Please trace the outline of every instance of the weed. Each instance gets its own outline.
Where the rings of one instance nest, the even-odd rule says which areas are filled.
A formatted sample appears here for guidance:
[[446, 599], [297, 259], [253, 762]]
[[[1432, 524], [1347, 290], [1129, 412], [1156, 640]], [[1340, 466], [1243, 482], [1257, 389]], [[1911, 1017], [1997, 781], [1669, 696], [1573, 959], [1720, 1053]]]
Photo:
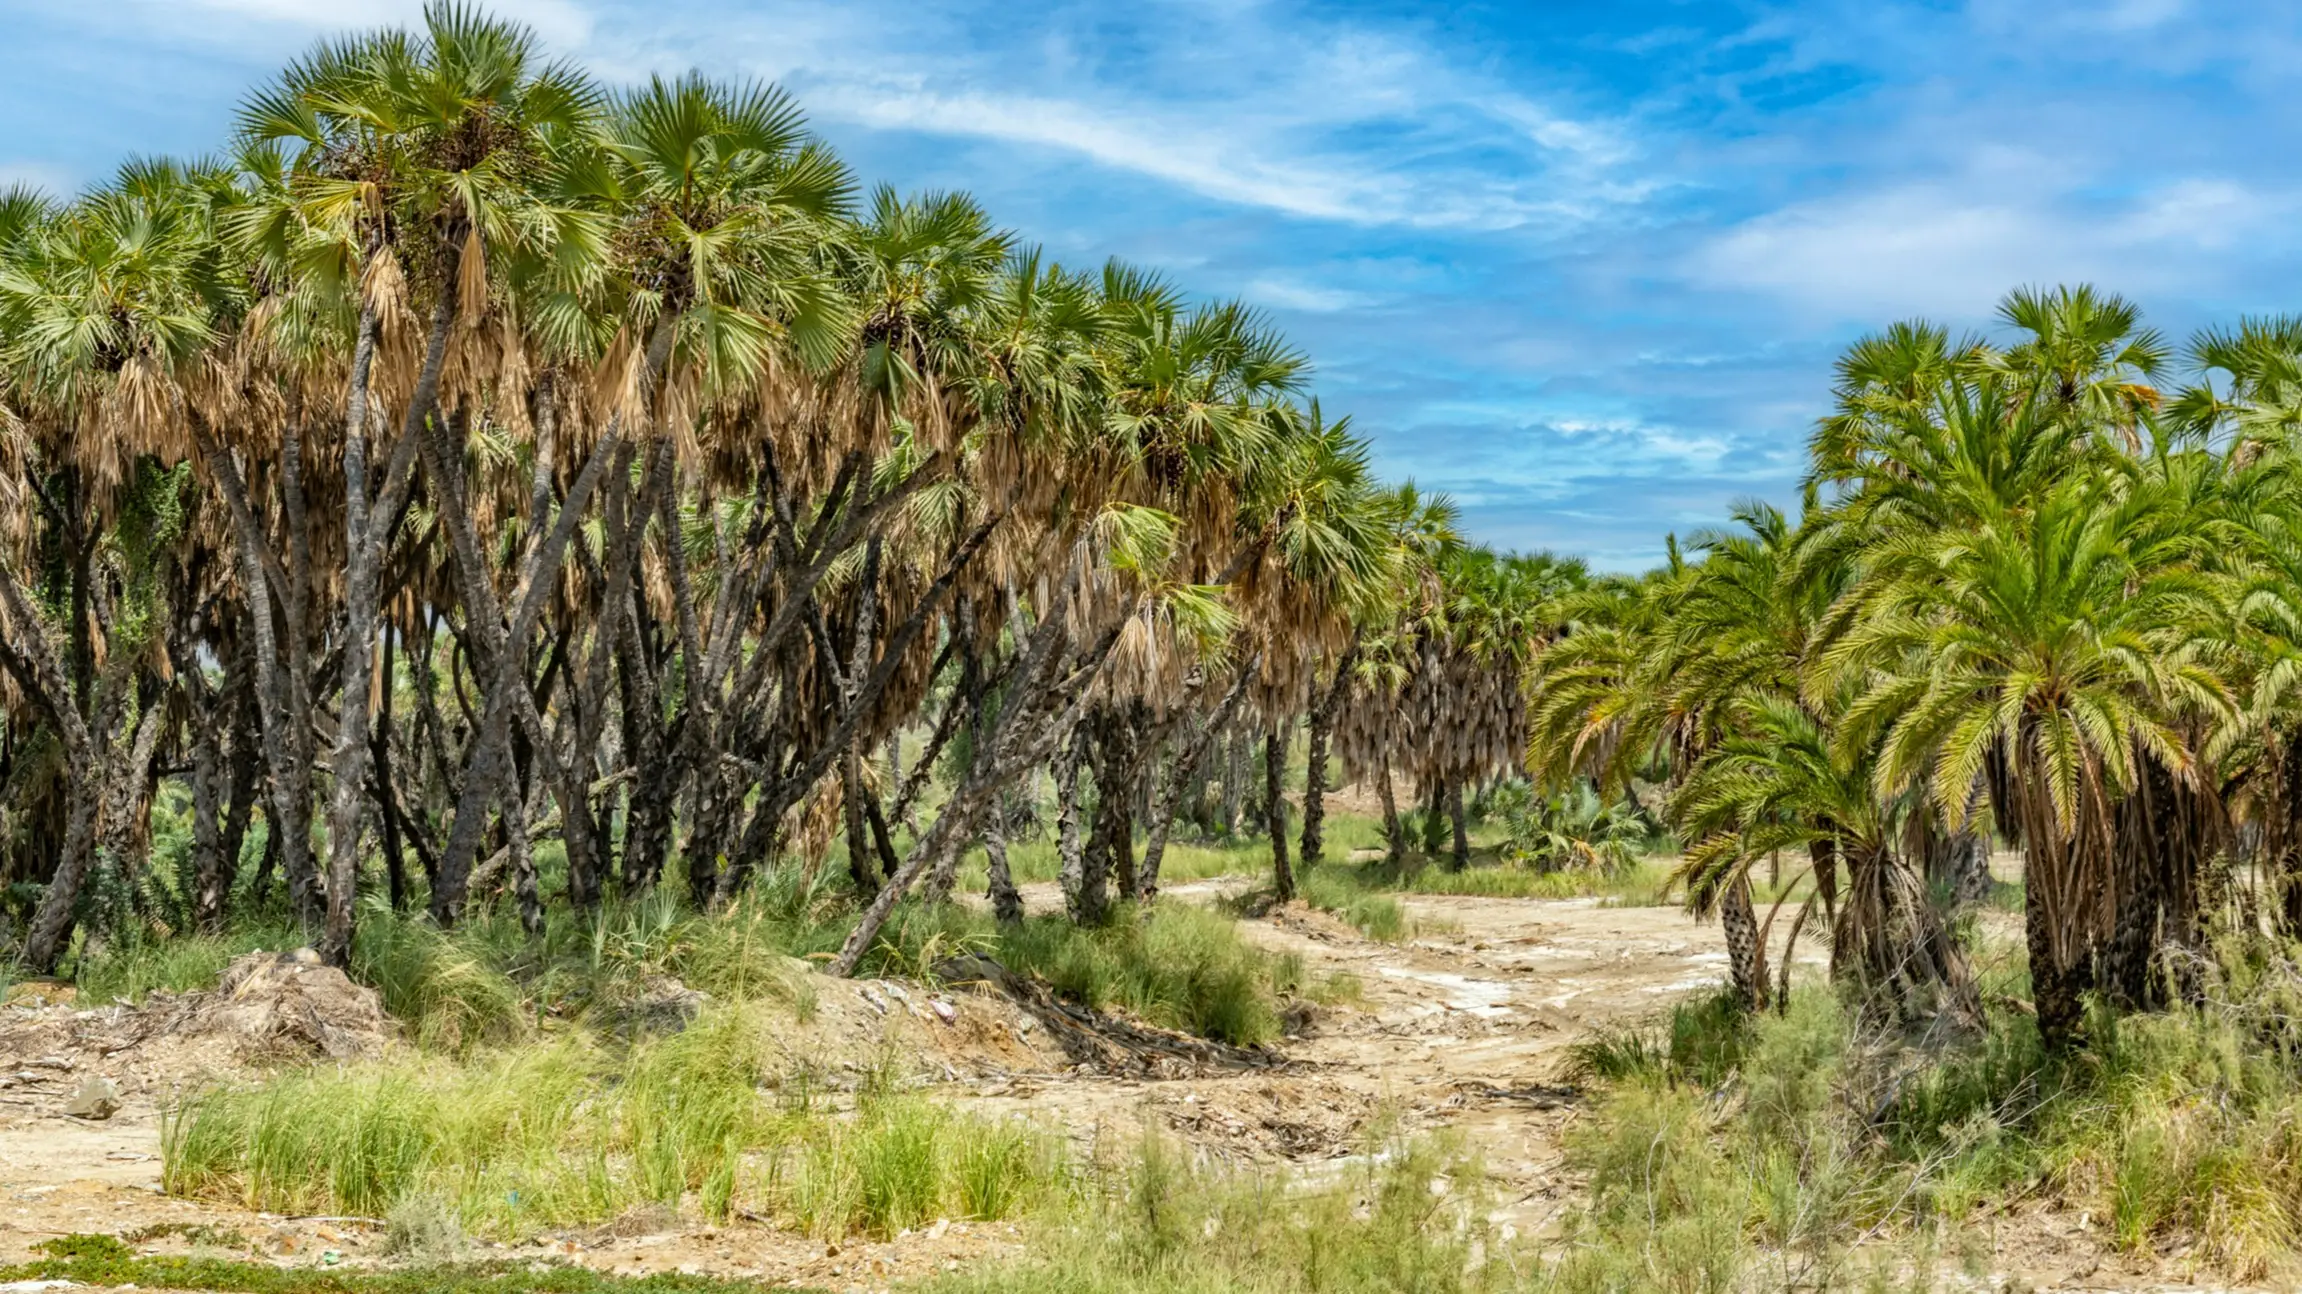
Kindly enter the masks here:
[[75, 1233], [56, 1237], [36, 1243], [31, 1248], [55, 1258], [70, 1260], [79, 1259], [102, 1261], [115, 1261], [134, 1257], [134, 1250], [118, 1237], [104, 1234]]
[[931, 970], [938, 957], [964, 948], [986, 951], [1013, 971], [1042, 979], [1058, 994], [1094, 1009], [1120, 1009], [1159, 1025], [1239, 1045], [1266, 1043], [1280, 1035], [1280, 998], [1307, 988], [1300, 958], [1264, 952], [1246, 943], [1230, 917], [1186, 904], [1164, 902], [1147, 913], [1123, 905], [1106, 926], [1083, 929], [1057, 917], [1034, 917], [1013, 928], [1000, 928], [984, 916], [958, 907], [903, 909], [887, 928], [877, 969]]
[[449, 1262], [462, 1257], [469, 1243], [456, 1216], [452, 1202], [442, 1195], [425, 1190], [404, 1195], [387, 1213], [384, 1250], [389, 1256], [429, 1263]]
[[105, 944], [98, 952], [83, 952], [72, 974], [83, 1004], [140, 1003], [154, 990], [178, 993], [214, 987], [228, 963], [236, 956], [260, 948], [292, 947], [299, 937], [292, 928], [252, 924], [222, 936], [168, 934], [134, 929]]

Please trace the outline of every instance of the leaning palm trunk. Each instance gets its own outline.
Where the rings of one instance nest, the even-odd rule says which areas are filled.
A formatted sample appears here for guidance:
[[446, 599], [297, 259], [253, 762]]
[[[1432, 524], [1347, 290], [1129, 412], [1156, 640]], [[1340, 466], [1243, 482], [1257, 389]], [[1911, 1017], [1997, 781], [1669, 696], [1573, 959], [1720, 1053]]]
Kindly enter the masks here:
[[0, 563], [0, 662], [26, 695], [47, 712], [65, 754], [67, 795], [66, 827], [56, 867], [27, 933], [23, 961], [37, 974], [53, 971], [75, 923], [81, 889], [93, 861], [112, 738], [126, 694], [126, 671], [116, 666], [106, 670], [96, 686], [91, 719], [85, 720], [75, 705], [66, 672], [32, 603], [5, 563]]
[[1386, 847], [1386, 861], [1393, 867], [1403, 866], [1407, 858], [1409, 846], [1406, 828], [1399, 812], [1387, 748], [1381, 755], [1376, 772], [1376, 778], [1383, 816]]
[[966, 776], [924, 837], [915, 843], [908, 858], [865, 910], [826, 971], [834, 976], [852, 977], [899, 900], [947, 850], [955, 849], [976, 813], [1013, 778], [1043, 760], [1072, 735], [1092, 683], [1109, 657], [1119, 631], [1110, 629], [1074, 660], [1064, 650], [1070, 639], [1063, 621], [1074, 585], [1068, 585], [1054, 601], [1049, 615], [1034, 630], [1022, 661], [1005, 694], [985, 748], [978, 750]]
[[1138, 900], [1147, 905], [1156, 900], [1164, 852], [1174, 821], [1196, 777], [1196, 771], [1215, 738], [1232, 720], [1261, 661], [1259, 652], [1240, 667], [1232, 685], [1205, 724], [1187, 738], [1174, 757], [1168, 780], [1152, 809], [1143, 859], [1138, 877]]

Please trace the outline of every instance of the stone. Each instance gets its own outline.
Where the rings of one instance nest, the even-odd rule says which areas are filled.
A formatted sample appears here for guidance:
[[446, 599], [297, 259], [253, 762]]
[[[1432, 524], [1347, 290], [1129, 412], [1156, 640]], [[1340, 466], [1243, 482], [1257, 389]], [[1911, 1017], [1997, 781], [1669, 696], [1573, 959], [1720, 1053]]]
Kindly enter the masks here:
[[101, 1076], [90, 1076], [82, 1081], [64, 1106], [64, 1113], [74, 1117], [95, 1120], [107, 1119], [117, 1112], [121, 1104], [119, 1091], [111, 1079]]

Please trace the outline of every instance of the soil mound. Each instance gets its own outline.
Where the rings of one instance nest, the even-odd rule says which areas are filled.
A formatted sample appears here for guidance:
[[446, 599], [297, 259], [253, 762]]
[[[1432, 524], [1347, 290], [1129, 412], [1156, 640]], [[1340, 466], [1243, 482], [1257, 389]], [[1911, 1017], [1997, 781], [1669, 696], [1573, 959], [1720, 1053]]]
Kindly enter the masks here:
[[324, 964], [309, 948], [280, 954], [250, 953], [230, 963], [213, 994], [191, 994], [182, 999], [189, 1009], [181, 1027], [189, 1032], [218, 1035], [231, 1040], [246, 1058], [315, 1053], [343, 1061], [375, 1054], [388, 1045], [392, 1034], [377, 991], [353, 983], [342, 971]]
[[1239, 1047], [1091, 1010], [1060, 998], [1038, 980], [1016, 974], [994, 960], [974, 953], [940, 961], [933, 969], [943, 983], [1010, 1002], [1039, 1024], [1080, 1073], [1171, 1079], [1214, 1073], [1272, 1069], [1287, 1063], [1282, 1053], [1259, 1047]]

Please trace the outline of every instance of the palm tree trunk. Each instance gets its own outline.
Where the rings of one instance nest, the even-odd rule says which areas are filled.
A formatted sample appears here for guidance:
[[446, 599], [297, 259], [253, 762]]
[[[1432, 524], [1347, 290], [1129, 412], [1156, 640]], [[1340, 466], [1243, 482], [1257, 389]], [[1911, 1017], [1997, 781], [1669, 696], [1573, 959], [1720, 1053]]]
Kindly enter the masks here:
[[212, 702], [206, 714], [195, 716], [193, 723], [197, 725], [192, 753], [193, 900], [195, 911], [194, 927], [208, 933], [210, 926], [203, 924], [202, 897], [224, 870], [220, 813], [227, 775], [221, 745], [225, 730], [224, 715], [228, 703]]
[[1376, 776], [1383, 816], [1386, 845], [1386, 861], [1393, 867], [1404, 866], [1409, 848], [1406, 829], [1398, 809], [1389, 758], [1389, 753], [1386, 748], [1381, 754]]
[[1273, 865], [1273, 892], [1276, 903], [1292, 902], [1296, 894], [1295, 878], [1289, 861], [1289, 843], [1286, 825], [1286, 802], [1283, 795], [1285, 764], [1285, 745], [1282, 726], [1275, 721], [1265, 737], [1265, 784], [1267, 828], [1270, 837]]
[[253, 671], [243, 642], [235, 669], [231, 747], [228, 763], [229, 790], [214, 871], [198, 875], [194, 905], [195, 927], [206, 933], [222, 932], [227, 906], [256, 799], [261, 772], [261, 734], [259, 714], [253, 688]]
[[[360, 830], [367, 801], [367, 762], [371, 747], [369, 713], [371, 650], [377, 632], [382, 536], [371, 546], [369, 530], [388, 531], [392, 518], [369, 516], [366, 446], [370, 373], [378, 325], [376, 309], [363, 293], [346, 402], [344, 444], [346, 554], [345, 613], [337, 739], [330, 761], [332, 783], [328, 819], [329, 854], [325, 934], [319, 950], [324, 959], [341, 968], [349, 964], [354, 918], [353, 904]], [[444, 347], [445, 331], [435, 317], [434, 340]], [[387, 482], [385, 496], [393, 495], [392, 482]]]
[[1728, 946], [1731, 979], [1739, 1001], [1745, 1010], [1756, 1012], [1765, 1008], [1767, 996], [1765, 952], [1760, 940], [1759, 926], [1746, 877], [1738, 873], [1722, 894], [1720, 908], [1722, 925]]
[[1235, 835], [1239, 826], [1245, 796], [1251, 737], [1245, 725], [1240, 724], [1232, 731], [1226, 744], [1226, 753], [1221, 795], [1221, 831], [1227, 837]]
[[874, 872], [868, 837], [868, 825], [862, 799], [862, 781], [856, 755], [851, 751], [841, 762], [842, 801], [850, 879], [858, 895], [867, 899], [878, 891], [878, 879]]
[[1323, 861], [1324, 798], [1330, 740], [1334, 722], [1348, 689], [1359, 651], [1359, 639], [1355, 632], [1351, 642], [1338, 661], [1332, 682], [1309, 717], [1308, 755], [1304, 800], [1301, 852], [1303, 865], [1309, 867]]
[[94, 776], [74, 776], [69, 778], [67, 826], [57, 864], [27, 932], [23, 956], [25, 965], [36, 974], [51, 974], [63, 952], [76, 918], [79, 897], [94, 855], [101, 780]]
[[1137, 896], [1146, 906], [1156, 899], [1164, 851], [1173, 824], [1186, 794], [1197, 779], [1197, 770], [1215, 736], [1232, 720], [1261, 661], [1259, 652], [1239, 668], [1232, 685], [1205, 724], [1185, 739], [1175, 755], [1166, 786], [1152, 807]]
[[988, 751], [978, 751], [970, 770], [925, 836], [914, 845], [909, 858], [866, 909], [825, 971], [838, 977], [853, 975], [895, 906], [937, 854], [950, 846], [985, 800], [1025, 769], [1047, 758], [1056, 744], [1073, 738], [1081, 711], [1118, 638], [1117, 629], [1108, 629], [1076, 659], [1064, 659], [1071, 640], [1063, 622], [1075, 584], [1068, 583], [1051, 602], [1050, 614], [1033, 631], [1022, 665], [1008, 683]]
[[1447, 805], [1452, 827], [1452, 867], [1458, 871], [1466, 869], [1470, 860], [1470, 850], [1462, 782], [1458, 779], [1447, 783]]
[[[530, 551], [521, 574], [518, 599], [507, 630], [495, 641], [496, 655], [480, 721], [475, 725], [472, 751], [449, 840], [441, 859], [441, 883], [433, 897], [432, 912], [441, 925], [452, 925], [460, 913], [484, 821], [511, 756], [509, 730], [519, 702], [512, 692], [529, 687], [523, 664], [529, 641], [557, 579], [559, 567], [592, 492], [617, 454], [618, 439], [611, 424], [570, 486], [559, 512], [543, 537]], [[477, 589], [487, 584], [487, 572], [472, 553], [462, 564], [463, 587]], [[472, 594], [483, 605], [473, 613], [476, 621], [496, 615], [492, 590]]]
[[1074, 924], [1092, 924], [1101, 918], [1101, 893], [1089, 895], [1087, 872], [1080, 838], [1078, 793], [1082, 767], [1086, 760], [1087, 733], [1082, 729], [1067, 742], [1058, 756], [1056, 774], [1058, 811], [1057, 824], [1059, 859], [1059, 883], [1065, 897], [1067, 912]]
[[1012, 878], [1006, 842], [1007, 797], [1003, 792], [995, 795], [986, 813], [982, 836], [988, 864], [988, 894], [995, 918], [1002, 925], [1013, 926], [1021, 923], [1024, 913], [1022, 898]]
[[513, 785], [508, 787], [504, 799], [504, 824], [507, 833], [517, 910], [523, 931], [532, 939], [544, 933], [544, 918], [540, 885], [530, 834], [530, 818], [535, 806], [531, 805], [525, 778], [515, 776]]
[[1106, 838], [1111, 860], [1110, 876], [1116, 893], [1123, 897], [1133, 897], [1137, 883], [1134, 838], [1135, 808], [1144, 778], [1141, 756], [1143, 715], [1132, 711], [1111, 726], [1112, 746], [1105, 764], [1112, 772], [1112, 784], [1106, 788], [1099, 781], [1099, 816], [1108, 809], [1112, 822]]

